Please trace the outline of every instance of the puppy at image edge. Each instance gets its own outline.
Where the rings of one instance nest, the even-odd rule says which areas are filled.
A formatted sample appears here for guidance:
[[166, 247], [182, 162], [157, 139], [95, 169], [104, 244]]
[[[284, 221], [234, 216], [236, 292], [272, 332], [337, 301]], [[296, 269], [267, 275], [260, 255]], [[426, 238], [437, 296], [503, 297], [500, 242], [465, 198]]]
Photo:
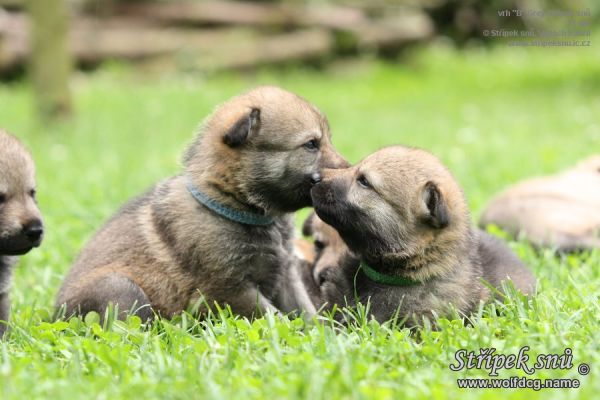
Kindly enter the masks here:
[[17, 260], [17, 256], [23, 255], [41, 244], [44, 232], [41, 214], [36, 199], [35, 165], [29, 152], [17, 139], [0, 129], [0, 339], [6, 331], [10, 312], [9, 291], [11, 284], [13, 270]]

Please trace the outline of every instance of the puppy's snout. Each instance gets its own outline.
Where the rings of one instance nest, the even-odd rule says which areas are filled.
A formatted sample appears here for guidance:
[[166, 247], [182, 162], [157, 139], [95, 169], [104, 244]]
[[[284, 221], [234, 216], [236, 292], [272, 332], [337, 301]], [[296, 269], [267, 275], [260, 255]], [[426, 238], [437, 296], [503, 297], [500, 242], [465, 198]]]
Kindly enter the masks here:
[[23, 233], [32, 244], [36, 245], [40, 243], [43, 236], [44, 230], [41, 221], [37, 220], [33, 220], [26, 224], [23, 228]]
[[334, 168], [340, 169], [344, 169], [352, 167], [351, 166], [351, 164], [343, 158], [340, 156], [336, 163], [335, 162]]
[[328, 281], [331, 280], [331, 276], [333, 272], [333, 267], [325, 267], [318, 269], [320, 270], [315, 270], [314, 276], [313, 277], [318, 286], [321, 286]]
[[349, 168], [351, 165], [338, 153], [334, 150], [330, 149], [325, 149], [324, 154], [322, 168], [336, 169], [340, 169]]
[[321, 182], [322, 181], [322, 177], [319, 173], [315, 173], [311, 175], [310, 180], [311, 184], [314, 185], [315, 185]]
[[313, 199], [313, 202], [322, 203], [329, 203], [331, 195], [329, 185], [321, 180], [319, 184], [313, 185], [311, 191], [311, 195]]

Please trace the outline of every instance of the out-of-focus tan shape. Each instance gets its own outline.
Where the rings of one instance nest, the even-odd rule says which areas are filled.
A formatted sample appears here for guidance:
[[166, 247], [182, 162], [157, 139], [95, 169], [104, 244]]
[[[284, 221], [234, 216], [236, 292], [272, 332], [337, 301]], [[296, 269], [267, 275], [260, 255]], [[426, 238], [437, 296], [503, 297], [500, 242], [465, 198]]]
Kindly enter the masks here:
[[295, 238], [293, 243], [294, 245], [294, 254], [299, 258], [307, 262], [312, 265], [314, 262], [316, 257], [313, 243], [305, 239], [301, 238]]
[[575, 167], [556, 175], [530, 179], [517, 184], [509, 188], [492, 200], [482, 215], [480, 224], [483, 228], [489, 224], [495, 224], [515, 236], [523, 236], [538, 247], [555, 247], [561, 251], [573, 251], [583, 249], [600, 248], [600, 155], [595, 155], [581, 162]]

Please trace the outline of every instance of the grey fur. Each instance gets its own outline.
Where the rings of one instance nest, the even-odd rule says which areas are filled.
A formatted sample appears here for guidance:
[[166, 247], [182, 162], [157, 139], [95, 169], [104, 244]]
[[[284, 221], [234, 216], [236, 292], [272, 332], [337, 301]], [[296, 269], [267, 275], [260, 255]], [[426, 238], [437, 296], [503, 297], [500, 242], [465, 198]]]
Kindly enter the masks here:
[[[216, 109], [203, 125], [201, 131], [184, 155], [184, 173], [159, 183], [142, 196], [131, 201], [108, 222], [84, 248], [66, 278], [57, 296], [57, 308], [66, 305], [67, 314], [103, 311], [108, 303], [119, 303], [119, 310], [127, 310], [136, 302], [146, 313], [149, 305], [154, 312], [166, 317], [196, 306], [201, 314], [216, 303], [230, 306], [234, 313], [250, 318], [270, 310], [287, 312], [314, 308], [303, 293], [296, 293], [303, 288], [295, 282], [284, 284], [285, 279], [298, 279], [294, 271], [292, 211], [310, 204], [310, 177], [325, 167], [335, 167], [347, 164], [332, 148], [327, 120], [316, 108], [297, 96], [274, 87], [262, 87], [230, 100]], [[220, 216], [195, 200], [186, 187], [189, 180], [203, 193], [223, 205], [241, 211], [259, 213], [274, 218], [274, 224], [263, 226], [245, 225]], [[321, 142], [318, 149], [308, 150], [302, 145], [315, 137]], [[108, 275], [119, 283], [117, 287], [101, 283]]]
[[12, 273], [17, 261], [17, 256], [25, 254], [41, 244], [43, 236], [43, 228], [41, 216], [35, 197], [35, 165], [27, 149], [16, 139], [0, 129], [0, 339], [6, 330], [10, 312], [9, 292], [12, 280]]

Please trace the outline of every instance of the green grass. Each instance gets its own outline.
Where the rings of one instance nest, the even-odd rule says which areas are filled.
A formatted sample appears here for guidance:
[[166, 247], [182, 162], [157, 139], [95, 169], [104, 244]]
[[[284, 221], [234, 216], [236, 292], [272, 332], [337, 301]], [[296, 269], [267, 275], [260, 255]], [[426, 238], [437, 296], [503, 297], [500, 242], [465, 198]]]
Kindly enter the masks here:
[[[352, 163], [385, 145], [397, 143], [421, 146], [440, 156], [463, 184], [476, 219], [491, 195], [519, 179], [564, 168], [600, 149], [600, 54], [594, 48], [534, 49], [470, 49], [462, 53], [440, 46], [424, 51], [416, 51], [401, 64], [383, 64], [367, 60], [356, 63], [339, 63], [322, 72], [290, 68], [284, 71], [267, 70], [254, 75], [178, 76], [149, 76], [113, 65], [91, 75], [77, 75], [73, 81], [76, 118], [53, 126], [33, 120], [30, 87], [23, 83], [0, 86], [0, 124], [23, 139], [31, 149], [38, 164], [39, 197], [48, 230], [44, 246], [23, 257], [13, 285], [12, 333], [0, 346], [0, 399], [57, 398], [290, 398], [495, 398], [502, 395], [514, 398], [591, 398], [600, 391], [600, 251], [556, 258], [549, 250], [537, 254], [525, 243], [511, 242], [511, 246], [539, 276], [539, 292], [528, 305], [518, 298], [485, 307], [467, 328], [459, 321], [440, 320], [441, 331], [424, 330], [416, 334], [361, 319], [351, 328], [333, 328], [330, 323], [306, 325], [301, 321], [268, 317], [251, 322], [221, 315], [201, 323], [185, 317], [155, 324], [151, 329], [140, 328], [136, 318], [101, 329], [93, 320], [51, 323], [53, 298], [67, 269], [86, 240], [122, 203], [160, 179], [179, 171], [179, 157], [197, 126], [216, 104], [239, 92], [260, 83], [275, 83], [307, 97], [329, 116], [336, 146]], [[515, 353], [526, 344], [532, 353], [562, 353], [567, 346], [573, 349], [575, 369], [536, 371], [534, 378], [565, 377], [581, 379], [580, 389], [544, 390], [457, 390], [457, 377], [486, 377], [485, 371], [451, 372], [448, 367], [458, 349], [497, 348], [499, 353]], [[589, 376], [579, 376], [575, 367], [584, 361], [592, 367]], [[502, 371], [501, 378], [523, 373]]]

